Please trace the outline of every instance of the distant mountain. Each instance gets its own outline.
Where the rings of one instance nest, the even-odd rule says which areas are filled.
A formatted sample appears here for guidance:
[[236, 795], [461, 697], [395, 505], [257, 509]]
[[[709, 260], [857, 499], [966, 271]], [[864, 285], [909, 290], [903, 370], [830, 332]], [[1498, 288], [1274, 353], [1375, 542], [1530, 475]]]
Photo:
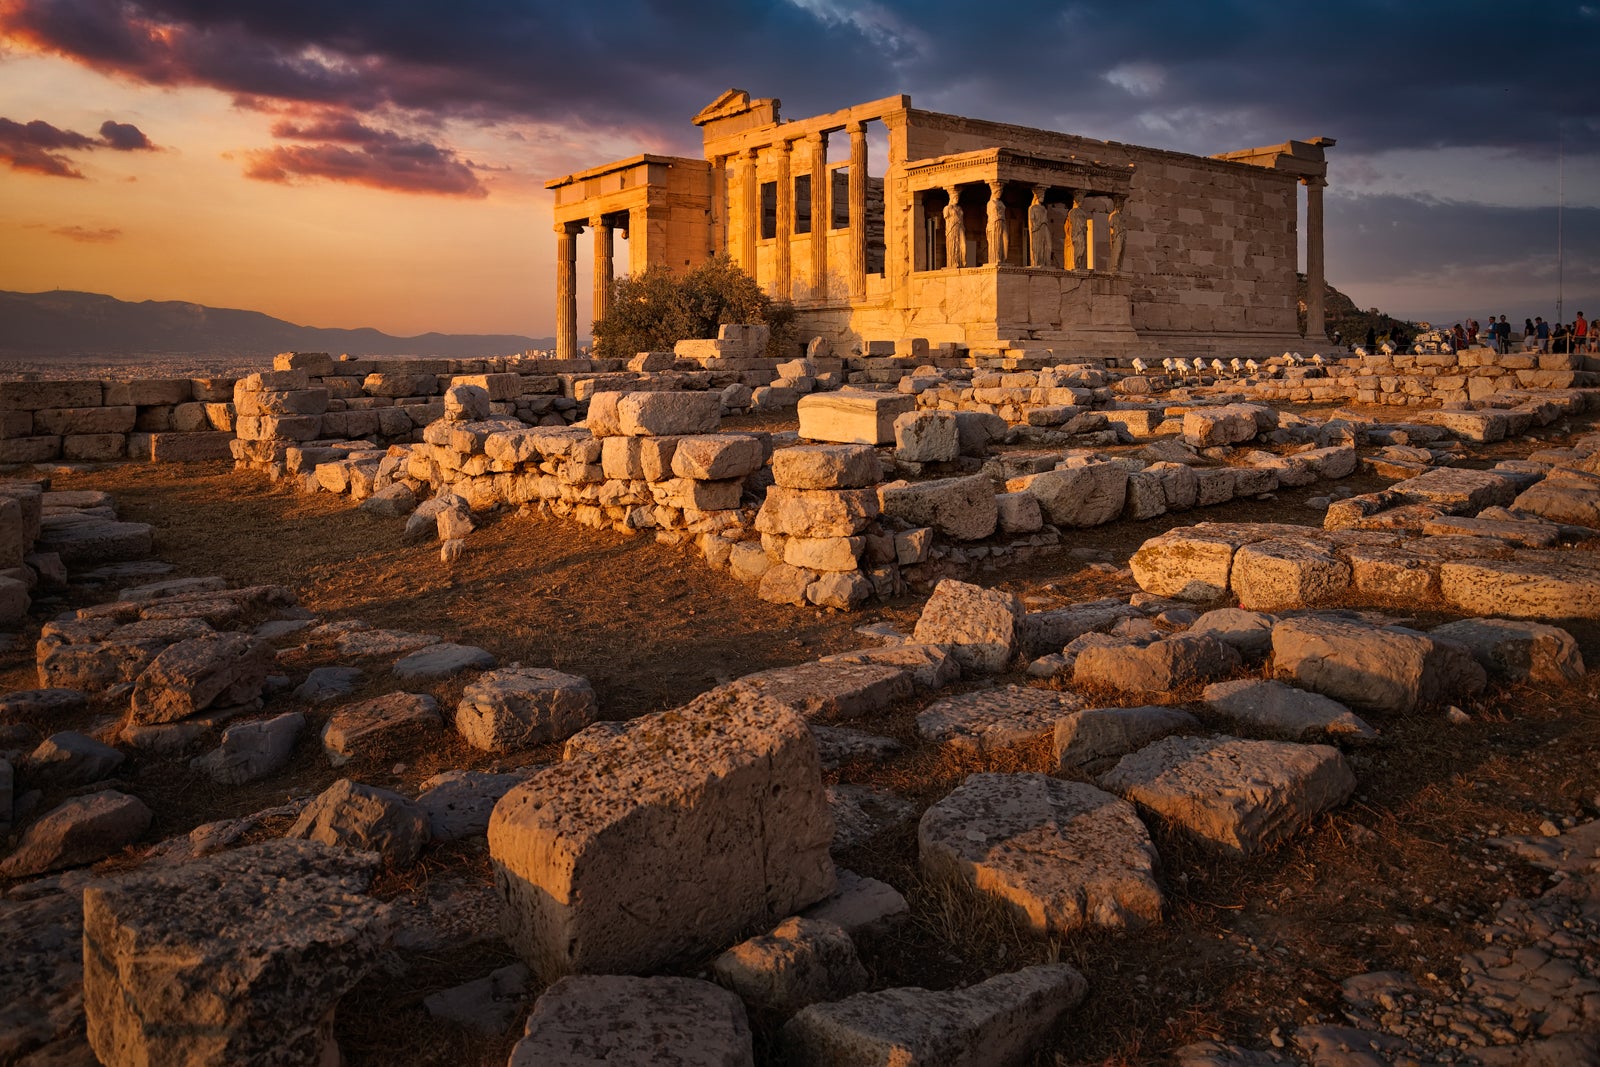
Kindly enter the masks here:
[[325, 351], [335, 355], [426, 355], [444, 357], [471, 357], [513, 354], [531, 348], [554, 348], [554, 339], [492, 334], [484, 335], [429, 333], [412, 337], [396, 337], [371, 328], [339, 329], [301, 326], [254, 311], [215, 308], [179, 301], [126, 302], [103, 294], [59, 290], [39, 293], [0, 292], [0, 355], [171, 355], [260, 356], [286, 351]]

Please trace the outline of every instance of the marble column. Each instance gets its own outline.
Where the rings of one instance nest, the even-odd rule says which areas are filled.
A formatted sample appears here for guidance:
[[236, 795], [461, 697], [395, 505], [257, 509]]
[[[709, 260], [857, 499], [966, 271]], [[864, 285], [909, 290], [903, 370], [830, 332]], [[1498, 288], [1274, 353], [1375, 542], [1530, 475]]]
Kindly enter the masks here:
[[556, 259], [556, 358], [561, 359], [574, 359], [577, 355], [576, 330], [577, 315], [576, 300], [576, 235], [582, 228], [582, 224], [562, 223], [555, 226], [557, 238]]
[[777, 160], [775, 247], [775, 260], [773, 294], [778, 300], [790, 300], [792, 290], [791, 267], [791, 248], [793, 221], [793, 184], [791, 176], [791, 154], [793, 141], [782, 139], [777, 142], [778, 153]]
[[598, 320], [604, 317], [609, 308], [612, 281], [614, 277], [613, 229], [601, 216], [594, 216], [590, 222], [593, 234], [593, 319]]
[[743, 207], [738, 246], [740, 250], [739, 264], [744, 271], [752, 277], [757, 277], [757, 242], [760, 230], [760, 202], [757, 169], [757, 149], [751, 148], [746, 150], [743, 160], [742, 177], [742, 191]]
[[1326, 184], [1325, 177], [1307, 177], [1302, 180], [1307, 190], [1306, 272], [1306, 338], [1320, 344], [1326, 337], [1324, 305], [1324, 235], [1322, 191]]
[[849, 272], [850, 294], [853, 299], [864, 298], [866, 287], [867, 205], [867, 148], [864, 123], [857, 120], [848, 126], [850, 141], [849, 192], [850, 242]]
[[828, 258], [827, 253], [828, 237], [831, 226], [831, 183], [827, 165], [827, 133], [822, 131], [811, 138], [811, 299], [821, 302], [827, 299]]
[[712, 174], [711, 252], [716, 253], [729, 254], [728, 241], [728, 218], [727, 161], [729, 157], [717, 156], [711, 160]]

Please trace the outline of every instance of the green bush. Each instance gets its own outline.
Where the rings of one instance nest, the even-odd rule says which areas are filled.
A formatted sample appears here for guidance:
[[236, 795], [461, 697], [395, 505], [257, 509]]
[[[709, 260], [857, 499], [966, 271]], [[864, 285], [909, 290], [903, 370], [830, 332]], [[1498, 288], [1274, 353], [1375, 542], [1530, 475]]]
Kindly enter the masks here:
[[629, 358], [642, 351], [669, 351], [678, 340], [715, 338], [722, 324], [766, 323], [771, 333], [767, 353], [777, 356], [793, 355], [794, 309], [788, 301], [775, 301], [749, 276], [721, 254], [683, 274], [676, 274], [662, 265], [653, 265], [641, 274], [614, 280], [608, 313], [592, 325], [596, 355], [606, 358]]

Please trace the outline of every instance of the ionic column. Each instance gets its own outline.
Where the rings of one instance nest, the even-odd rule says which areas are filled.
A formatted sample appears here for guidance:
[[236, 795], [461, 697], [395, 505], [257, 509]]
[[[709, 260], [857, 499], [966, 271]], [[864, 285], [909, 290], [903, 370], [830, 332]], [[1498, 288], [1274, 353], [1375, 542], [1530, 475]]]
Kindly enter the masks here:
[[555, 226], [557, 236], [556, 259], [556, 354], [558, 359], [575, 359], [577, 354], [576, 333], [577, 312], [576, 303], [576, 234], [582, 229], [582, 224], [562, 223]]
[[789, 300], [791, 293], [791, 247], [793, 216], [793, 192], [790, 168], [793, 141], [781, 139], [778, 143], [776, 198], [775, 252], [775, 276], [773, 288], [775, 298]]
[[866, 210], [867, 196], [867, 149], [864, 122], [857, 121], [849, 124], [850, 148], [849, 193], [850, 243], [849, 276], [851, 298], [858, 299], [864, 297], [866, 286], [866, 256], [867, 234]]
[[827, 246], [832, 217], [831, 196], [831, 183], [827, 166], [827, 134], [822, 132], [812, 136], [811, 183], [811, 252], [812, 300], [826, 301], [828, 268]]
[[604, 317], [609, 308], [611, 284], [614, 276], [613, 247], [613, 228], [600, 216], [594, 216], [590, 222], [593, 234], [593, 319], [598, 320]]
[[1306, 337], [1320, 342], [1325, 336], [1324, 299], [1324, 263], [1323, 190], [1327, 180], [1322, 177], [1307, 177], [1302, 180], [1307, 190], [1307, 258]]
[[742, 188], [743, 208], [739, 245], [740, 251], [740, 266], [754, 278], [757, 272], [757, 241], [760, 229], [759, 189], [757, 171], [757, 149], [751, 148], [746, 150], [743, 160]]
[[717, 156], [712, 159], [712, 183], [711, 252], [728, 254], [728, 206], [727, 183], [727, 156]]

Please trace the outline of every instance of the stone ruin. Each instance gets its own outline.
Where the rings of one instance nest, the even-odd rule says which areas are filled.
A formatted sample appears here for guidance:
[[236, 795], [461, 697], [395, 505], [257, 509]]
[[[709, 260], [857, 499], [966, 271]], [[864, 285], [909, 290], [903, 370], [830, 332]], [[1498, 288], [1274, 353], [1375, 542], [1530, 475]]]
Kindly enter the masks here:
[[[289, 589], [180, 576], [152, 559], [153, 529], [118, 517], [115, 499], [21, 476], [0, 486], [0, 600], [9, 629], [35, 626], [38, 688], [0, 695], [0, 923], [14, 962], [0, 972], [0, 1055], [114, 1064], [334, 1062], [339, 1001], [400, 957], [460, 942], [449, 912], [466, 900], [486, 905], [519, 960], [427, 998], [434, 1018], [495, 1037], [519, 1031], [509, 1063], [757, 1063], [758, 1050], [803, 1064], [1027, 1063], [1073, 1018], [1097, 978], [1061, 962], [999, 970], [959, 989], [873, 984], [861, 947], [907, 920], [916, 894], [836, 865], [835, 857], [913, 823], [919, 876], [996, 910], [1032, 939], [1106, 929], [1134, 937], [1167, 920], [1175, 839], [1205, 855], [1255, 857], [1306, 834], [1363, 788], [1363, 754], [1403, 721], [1456, 718], [1492, 685], [1568, 686], [1587, 678], [1582, 648], [1560, 620], [1600, 618], [1600, 433], [1572, 434], [1567, 447], [1479, 459], [1475, 451], [1600, 409], [1593, 368], [1477, 353], [1258, 360], [1255, 368], [1084, 361], [904, 341], [781, 361], [757, 355], [757, 330], [618, 365], [498, 363], [403, 370], [298, 353], [234, 384], [208, 430], [121, 430], [123, 455], [162, 461], [165, 433], [206, 435], [195, 450], [313, 491], [340, 494], [471, 563], [473, 527], [524, 513], [678, 543], [768, 600], [842, 610], [925, 591], [914, 627], [859, 649], [738, 677], [678, 707], [615, 723], [586, 678], [431, 635], [312, 617]], [[1174, 1050], [1178, 1064], [1322, 1063], [1459, 1061], [1466, 1041], [1488, 1062], [1587, 1062], [1600, 994], [1600, 833], [1591, 822], [1496, 842], [1563, 876], [1556, 889], [1508, 900], [1444, 996], [1399, 972], [1342, 975], [1345, 1021]], [[176, 424], [179, 393], [41, 383], [0, 385], [11, 456], [67, 457], [92, 426]], [[1132, 595], [1045, 607], [975, 582], [987, 568], [1068, 550], [1083, 529], [1193, 512], [1131, 553]], [[177, 758], [219, 790], [275, 782], [307, 747], [336, 780], [316, 794], [186, 830], [159, 826], [130, 767]], [[1032, 769], [972, 773], [944, 796], [920, 802], [851, 779], [909, 746], [984, 757], [1024, 750], [1049, 754]], [[483, 842], [493, 881], [448, 886], [423, 916], [372, 895], [373, 879], [462, 839]], [[454, 737], [496, 760], [438, 774], [413, 794], [362, 782], [394, 754]], [[1304, 488], [1308, 522], [1238, 523], [1225, 504]], [[98, 603], [30, 623], [30, 593], [70, 581], [103, 591]], [[31, 726], [91, 709], [114, 713], [115, 724], [91, 734]], [[784, 419], [792, 400], [796, 430], [722, 427], [747, 412]], [[1421, 603], [1454, 618], [1421, 627], [1385, 613]], [[912, 735], [890, 738], [876, 724], [913, 707]], [[530, 746], [560, 744], [560, 758], [518, 764]], [[1351, 406], [1311, 413], [1280, 406], [1310, 401]], [[1345, 483], [1373, 475], [1391, 484], [1359, 493]]]

